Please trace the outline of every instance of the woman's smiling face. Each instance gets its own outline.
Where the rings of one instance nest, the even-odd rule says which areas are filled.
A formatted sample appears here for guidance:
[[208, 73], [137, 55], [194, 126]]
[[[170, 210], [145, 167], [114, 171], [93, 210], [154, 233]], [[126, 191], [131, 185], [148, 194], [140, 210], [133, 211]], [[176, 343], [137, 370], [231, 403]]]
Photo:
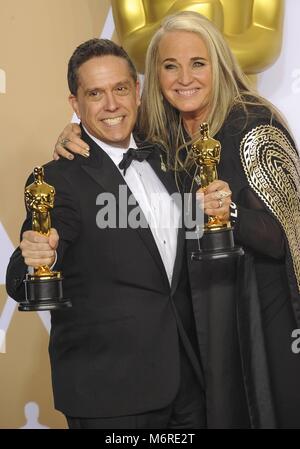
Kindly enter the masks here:
[[183, 118], [196, 118], [204, 122], [207, 115], [212, 86], [212, 76], [211, 65], [207, 49], [203, 40], [196, 34], [192, 32], [180, 31], [169, 31], [161, 39], [158, 49], [159, 53], [159, 80], [162, 92], [166, 100], [175, 108], [180, 111]]

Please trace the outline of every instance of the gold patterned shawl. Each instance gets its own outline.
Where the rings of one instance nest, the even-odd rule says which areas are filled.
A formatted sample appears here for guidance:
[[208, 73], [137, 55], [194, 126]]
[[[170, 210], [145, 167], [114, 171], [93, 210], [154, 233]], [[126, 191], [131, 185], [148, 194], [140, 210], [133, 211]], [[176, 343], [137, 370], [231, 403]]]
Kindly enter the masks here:
[[268, 125], [262, 125], [254, 128], [246, 134], [241, 143], [240, 148], [240, 155], [246, 176], [251, 187], [279, 221], [286, 235], [289, 247], [298, 288], [298, 292], [300, 292], [300, 162], [298, 153], [282, 130], [274, 126]]

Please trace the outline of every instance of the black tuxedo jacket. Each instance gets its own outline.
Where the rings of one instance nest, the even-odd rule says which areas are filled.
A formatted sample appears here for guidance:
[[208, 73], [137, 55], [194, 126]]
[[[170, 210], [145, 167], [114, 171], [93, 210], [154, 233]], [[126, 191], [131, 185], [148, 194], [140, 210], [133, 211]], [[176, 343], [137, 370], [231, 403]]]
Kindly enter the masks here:
[[[191, 306], [190, 293], [186, 272], [184, 230], [179, 228], [177, 252], [172, 284], [170, 288], [164, 266], [150, 229], [113, 228], [99, 229], [95, 221], [100, 208], [97, 202], [98, 195], [108, 191], [118, 197], [119, 185], [125, 185], [125, 181], [111, 159], [84, 133], [83, 138], [90, 145], [91, 153], [88, 159], [78, 156], [71, 162], [65, 159], [45, 165], [45, 181], [56, 188], [55, 206], [52, 214], [52, 226], [56, 228], [60, 236], [55, 269], [63, 272], [64, 297], [72, 299], [73, 308], [51, 312], [51, 330], [49, 347], [55, 407], [70, 416], [87, 417], [107, 417], [141, 413], [167, 406], [174, 399], [178, 389], [180, 374], [179, 351], [179, 333], [186, 347], [195, 342], [194, 325]], [[27, 269], [18, 247], [11, 258], [7, 272], [7, 292], [17, 301], [24, 300], [23, 280]], [[159, 150], [154, 147], [149, 162], [170, 193], [176, 190], [172, 173], [162, 171]], [[31, 216], [27, 215], [22, 231], [31, 228]], [[127, 214], [123, 207], [117, 200], [117, 214]], [[190, 339], [185, 338], [185, 330]], [[34, 180], [29, 178], [28, 185]], [[187, 351], [192, 354], [191, 346]]]

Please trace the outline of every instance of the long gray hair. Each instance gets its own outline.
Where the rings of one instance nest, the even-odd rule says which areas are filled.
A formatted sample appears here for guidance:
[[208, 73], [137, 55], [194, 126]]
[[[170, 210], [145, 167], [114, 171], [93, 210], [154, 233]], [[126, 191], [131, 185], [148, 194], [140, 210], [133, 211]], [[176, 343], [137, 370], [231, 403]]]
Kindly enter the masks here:
[[259, 95], [251, 85], [241, 69], [223, 36], [213, 23], [199, 13], [190, 11], [182, 11], [166, 17], [162, 22], [160, 27], [152, 38], [146, 56], [144, 85], [139, 122], [139, 127], [143, 132], [147, 140], [154, 141], [162, 144], [169, 154], [175, 154], [177, 148], [184, 144], [183, 129], [180, 114], [164, 97], [161, 91], [159, 80], [159, 46], [162, 36], [169, 32], [180, 30], [197, 34], [204, 42], [207, 48], [212, 70], [212, 85], [211, 96], [209, 100], [208, 115], [205, 120], [210, 124], [210, 132], [212, 136], [219, 131], [232, 107], [236, 104], [243, 106], [245, 110], [247, 104], [258, 104], [265, 105], [278, 119], [282, 121], [279, 111], [270, 103]]

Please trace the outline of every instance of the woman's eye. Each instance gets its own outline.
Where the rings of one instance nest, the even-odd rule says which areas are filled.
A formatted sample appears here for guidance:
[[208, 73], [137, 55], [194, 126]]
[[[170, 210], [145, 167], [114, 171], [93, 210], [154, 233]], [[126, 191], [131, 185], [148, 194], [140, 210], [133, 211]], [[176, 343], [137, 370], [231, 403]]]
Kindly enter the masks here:
[[176, 65], [174, 64], [168, 64], [164, 65], [164, 68], [167, 70], [171, 70], [176, 68]]
[[195, 68], [204, 66], [204, 63], [201, 61], [196, 61], [193, 63], [193, 67], [195, 67]]

